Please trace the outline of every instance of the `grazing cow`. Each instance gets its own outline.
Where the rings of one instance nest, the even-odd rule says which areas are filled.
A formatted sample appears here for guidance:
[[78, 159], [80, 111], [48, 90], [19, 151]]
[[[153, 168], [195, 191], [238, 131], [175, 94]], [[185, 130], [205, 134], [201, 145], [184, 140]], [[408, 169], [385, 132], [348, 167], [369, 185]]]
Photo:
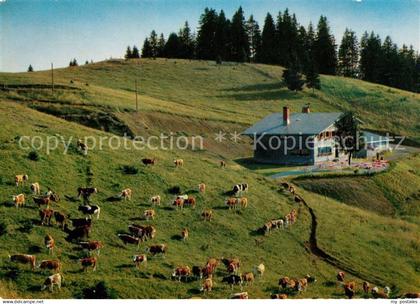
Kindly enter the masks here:
[[372, 288], [371, 293], [373, 297], [377, 299], [377, 298], [381, 298], [385, 299], [389, 297], [390, 296], [386, 293], [381, 291], [380, 292], [377, 286], [376, 286]]
[[353, 281], [352, 281], [344, 284], [343, 288], [344, 288], [345, 295], [350, 299], [352, 299], [356, 291], [356, 283]]
[[196, 204], [196, 199], [192, 196], [188, 196], [188, 198], [184, 200], [184, 205], [187, 206], [192, 206], [190, 207], [195, 208]]
[[266, 234], [270, 233], [273, 228], [273, 224], [272, 221], [268, 221], [270, 222], [266, 222], [262, 228], [262, 229], [264, 232], [264, 234]]
[[85, 242], [80, 242], [79, 245], [80, 245], [82, 249], [87, 250], [90, 252], [95, 250], [98, 256], [100, 255], [100, 251], [103, 247], [103, 243], [99, 241], [95, 240], [91, 241]]
[[61, 287], [62, 278], [61, 274], [57, 273], [47, 277], [47, 278], [44, 282], [43, 286], [41, 287], [41, 291], [45, 290], [48, 287], [51, 292], [53, 292], [53, 288], [55, 284], [58, 288], [60, 291]]
[[279, 287], [279, 292], [281, 288], [284, 289], [288, 288], [293, 289], [294, 289], [296, 285], [296, 281], [292, 279], [289, 279], [289, 277], [284, 277], [280, 278], [278, 283]]
[[295, 188], [292, 186], [290, 186], [288, 190], [290, 190], [288, 191], [294, 195], [296, 192]]
[[281, 293], [282, 294], [278, 293], [280, 294], [273, 294], [271, 295], [271, 299], [286, 299], [288, 298], [287, 294]]
[[185, 241], [186, 241], [189, 236], [189, 230], [187, 228], [183, 228], [185, 229], [182, 229], [181, 234], [182, 240]]
[[68, 233], [68, 235], [66, 239], [70, 242], [72, 242], [73, 240], [88, 239], [91, 231], [91, 227], [90, 225], [80, 226], [75, 227], [73, 230], [70, 230], [66, 224], [64, 227], [64, 231]]
[[82, 268], [83, 271], [87, 271], [89, 267], [92, 267], [94, 272], [95, 270], [96, 272], [97, 262], [97, 258], [95, 257], [88, 257], [80, 259], [80, 261]]
[[36, 195], [40, 195], [40, 186], [38, 182], [34, 182], [36, 183], [32, 183], [30, 186], [30, 188], [33, 194]]
[[235, 272], [239, 269], [240, 265], [240, 261], [238, 258], [234, 258], [230, 259], [222, 258], [222, 262], [226, 267], [228, 272], [230, 273]]
[[408, 292], [410, 293], [405, 293], [402, 298], [409, 299], [413, 299], [420, 298], [420, 292]]
[[49, 189], [45, 194], [45, 196], [49, 197], [50, 201], [55, 202], [56, 202], [56, 203], [60, 201], [60, 198], [58, 194]]
[[39, 206], [37, 207], [41, 207], [41, 205], [47, 205], [47, 208], [49, 208], [49, 206], [51, 199], [50, 201], [50, 196], [43, 196], [39, 197], [33, 197], [33, 201]]
[[139, 237], [143, 239], [141, 240], [144, 241], [148, 239], [152, 239], [155, 237], [156, 233], [156, 229], [154, 226], [150, 225], [143, 226], [141, 225], [133, 224], [128, 227], [130, 232]]
[[211, 221], [211, 220], [213, 217], [213, 211], [209, 209], [207, 209], [203, 211], [201, 215], [204, 221]]
[[131, 200], [132, 196], [132, 190], [129, 188], [125, 188], [127, 189], [122, 190], [120, 194], [120, 197], [124, 198], [125, 201], [128, 197], [128, 200]]
[[344, 272], [340, 271], [339, 273], [338, 271], [337, 277], [336, 275], [337, 281], [342, 282], [344, 282], [345, 274]]
[[240, 194], [243, 192], [247, 192], [249, 187], [247, 183], [242, 183], [244, 184], [238, 184], [233, 186], [232, 191], [235, 195]]
[[212, 290], [213, 286], [212, 276], [210, 275], [209, 277], [205, 279], [202, 285], [202, 289], [201, 287], [200, 291], [205, 292], [210, 292]]
[[276, 220], [271, 220], [272, 227], [274, 230], [274, 228], [278, 229], [279, 228], [283, 229], [284, 227], [284, 223], [283, 219], [278, 219]]
[[25, 203], [25, 196], [24, 194], [20, 194], [12, 197], [13, 199], [14, 205], [15, 203], [16, 208], [21, 207], [23, 207]]
[[155, 165], [157, 161], [154, 157], [153, 159], [148, 158], [144, 158], [141, 160], [143, 164], [147, 166], [148, 165]]
[[15, 178], [15, 182], [16, 186], [19, 186], [19, 184], [23, 184], [27, 181], [29, 180], [28, 175], [24, 174], [26, 175], [16, 175]]
[[230, 298], [233, 299], [249, 299], [249, 297], [248, 292], [242, 292], [238, 293], [232, 294]]
[[80, 139], [78, 139], [77, 144], [77, 148], [82, 151], [86, 156], [87, 153], [87, 149], [88, 151], [87, 145]]
[[189, 266], [178, 266], [174, 271], [172, 275], [172, 278], [177, 279], [179, 280], [177, 281], [181, 281], [182, 278], [186, 279], [187, 278], [191, 275], [191, 270]]
[[182, 209], [184, 205], [184, 199], [180, 198], [176, 198], [173, 203], [172, 205], [176, 207], [177, 210], [179, 208]]
[[226, 162], [223, 160], [220, 161], [220, 166], [221, 168], [225, 168], [226, 166]]
[[206, 271], [207, 272], [211, 274], [216, 268], [219, 264], [219, 261], [217, 259], [213, 258], [209, 258], [207, 262], [205, 267]]
[[197, 280], [197, 278], [202, 279], [202, 277], [203, 279], [204, 269], [206, 269], [199, 266], [192, 266], [192, 274]]
[[370, 288], [370, 284], [368, 282], [364, 281], [363, 284], [363, 290], [367, 295], [369, 292]]
[[55, 241], [51, 235], [46, 235], [44, 239], [44, 244], [45, 246], [48, 250], [49, 254], [52, 254], [55, 247]]
[[248, 204], [248, 199], [245, 197], [240, 198], [236, 199], [238, 200], [238, 204], [240, 204], [242, 208], [247, 208]]
[[202, 183], [201, 182], [198, 186], [199, 192], [204, 193], [205, 193], [206, 189], [206, 184]]
[[226, 283], [230, 285], [233, 290], [233, 285], [242, 285], [242, 278], [240, 276], [233, 274], [230, 275], [225, 277], [222, 280], [223, 283]]
[[44, 260], [36, 267], [43, 270], [47, 269], [48, 270], [52, 270], [56, 272], [60, 272], [61, 268], [61, 264], [60, 261], [56, 260]]
[[168, 249], [168, 246], [165, 244], [159, 244], [157, 245], [153, 245], [148, 247], [146, 250], [148, 252], [153, 256], [155, 256], [157, 254], [162, 254], [164, 257]]
[[225, 202], [226, 206], [228, 206], [229, 210], [234, 209], [235, 209], [238, 202], [239, 201], [235, 198], [228, 198]]
[[10, 260], [13, 262], [24, 264], [28, 264], [31, 266], [32, 270], [35, 270], [36, 256], [32, 255], [23, 254], [20, 254], [16, 255], [9, 256]]
[[78, 194], [77, 197], [79, 198], [81, 195], [84, 200], [85, 201], [89, 201], [91, 195], [97, 193], [97, 188], [87, 187], [88, 188], [80, 187], [77, 190]]
[[133, 258], [133, 262], [135, 263], [135, 267], [138, 268], [139, 268], [141, 264], [146, 264], [147, 262], [147, 256], [144, 254], [140, 254], [142, 255], [134, 255]]
[[242, 281], [246, 284], [249, 285], [247, 284], [251, 284], [253, 283], [255, 278], [253, 273], [251, 272], [247, 272], [241, 275], [241, 277]]
[[257, 266], [255, 266], [254, 271], [255, 273], [260, 275], [262, 277], [265, 271], [265, 265], [262, 263], [261, 263]]
[[53, 216], [54, 212], [54, 210], [50, 209], [44, 209], [39, 211], [39, 215], [41, 220], [41, 225], [45, 225], [43, 224], [50, 226], [51, 224], [51, 220]]
[[151, 203], [154, 205], [160, 205], [161, 203], [161, 199], [160, 195], [156, 195], [156, 196], [151, 197]]
[[58, 211], [54, 211], [54, 216], [56, 223], [62, 228], [60, 229], [64, 229], [64, 227], [67, 221], [67, 216], [64, 214]]
[[96, 214], [98, 220], [99, 220], [101, 208], [97, 205], [80, 205], [78, 209], [80, 211], [84, 214], [89, 216], [89, 218], [91, 218], [93, 217], [91, 216]]
[[316, 278], [308, 274], [305, 276], [305, 280], [306, 279], [308, 283], [315, 283], [317, 281]]
[[154, 209], [147, 209], [149, 210], [145, 210], [143, 215], [146, 220], [152, 219], [153, 221], [156, 215], [156, 213]]
[[182, 159], [175, 159], [174, 162], [175, 166], [178, 167], [182, 167], [184, 164], [184, 160]]
[[128, 244], [136, 244], [138, 249], [138, 247], [139, 247], [142, 240], [143, 239], [127, 234], [118, 234], [118, 237], [122, 240], [125, 245]]
[[144, 235], [147, 241], [147, 239], [154, 239], [156, 235], [156, 228], [154, 226], [150, 225], [146, 225], [145, 227], [144, 225]]
[[307, 287], [308, 283], [308, 280], [305, 278], [297, 280], [296, 289], [298, 292], [303, 291], [305, 291]]
[[78, 227], [89, 226], [89, 228], [92, 224], [92, 219], [88, 218], [79, 218], [75, 219], [70, 219], [74, 228]]

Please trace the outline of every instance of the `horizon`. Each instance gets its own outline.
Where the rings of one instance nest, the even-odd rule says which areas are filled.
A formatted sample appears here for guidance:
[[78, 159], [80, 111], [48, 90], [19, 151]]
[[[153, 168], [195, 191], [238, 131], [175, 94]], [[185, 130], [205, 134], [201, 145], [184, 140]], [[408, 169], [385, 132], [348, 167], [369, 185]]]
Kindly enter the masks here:
[[190, 0], [181, 1], [153, 0], [111, 0], [101, 1], [99, 6], [94, 0], [36, 0], [32, 1], [18, 0], [1, 0], [0, 5], [1, 27], [0, 72], [25, 72], [30, 64], [36, 71], [49, 69], [52, 61], [57, 68], [67, 67], [70, 60], [76, 58], [79, 64], [92, 60], [96, 62], [114, 58], [123, 58], [127, 46], [135, 45], [141, 50], [143, 42], [153, 29], [159, 34], [164, 33], [166, 39], [171, 32], [177, 32], [187, 20], [193, 32], [197, 32], [198, 20], [205, 7], [213, 8], [219, 12], [222, 8], [229, 20], [240, 5], [244, 10], [246, 19], [252, 14], [262, 30], [265, 17], [268, 12], [276, 17], [278, 12], [288, 8], [291, 13], [295, 13], [299, 23], [307, 27], [310, 21], [316, 26], [321, 13], [327, 17], [338, 46], [345, 28], [355, 30], [359, 40], [364, 31], [374, 31], [383, 39], [389, 35], [399, 48], [404, 44], [411, 46], [418, 52], [420, 48], [420, 30], [418, 25], [420, 2], [415, 0], [343, 0], [339, 2], [328, 0], [315, 1], [306, 0], [262, 1]]

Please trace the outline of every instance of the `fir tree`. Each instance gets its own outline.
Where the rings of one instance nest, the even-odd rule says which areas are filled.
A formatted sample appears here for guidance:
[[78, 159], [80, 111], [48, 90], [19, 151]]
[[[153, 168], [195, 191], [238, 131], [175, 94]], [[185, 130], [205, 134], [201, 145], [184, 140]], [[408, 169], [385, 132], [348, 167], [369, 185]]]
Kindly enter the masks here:
[[338, 57], [338, 68], [339, 74], [348, 77], [357, 77], [358, 75], [359, 51], [359, 47], [357, 38], [355, 32], [350, 30], [346, 28], [339, 48]]
[[30, 64], [27, 70], [27, 72], [33, 72], [34, 70], [31, 64]]
[[275, 62], [276, 56], [276, 46], [275, 42], [276, 36], [276, 31], [274, 21], [270, 13], [268, 13], [265, 19], [262, 35], [262, 40], [261, 51], [258, 57], [258, 61], [264, 63], [270, 64]]
[[327, 19], [325, 16], [321, 16], [318, 25], [316, 38], [314, 42], [314, 53], [316, 62], [318, 67], [321, 74], [325, 74], [336, 75], [336, 70], [337, 62], [336, 47], [334, 37], [330, 33], [330, 29], [328, 25]]
[[132, 49], [131, 58], [140, 58], [140, 56], [138, 48], [134, 45]]
[[198, 33], [197, 38], [197, 57], [200, 59], [211, 60], [215, 60], [217, 52], [215, 46], [216, 45], [215, 38], [216, 30], [218, 22], [218, 16], [215, 10], [213, 9], [206, 8], [203, 14], [200, 16]]
[[301, 75], [296, 68], [297, 67], [290, 66], [290, 67], [286, 69], [283, 73], [283, 80], [289, 90], [294, 91], [301, 91], [303, 87], [304, 83], [304, 82]]
[[145, 38], [144, 43], [142, 49], [142, 57], [145, 58], [149, 58], [153, 56], [152, 49], [148, 38]]
[[249, 42], [247, 33], [246, 28], [244, 13], [241, 6], [235, 13], [232, 18], [231, 27], [231, 39], [232, 47], [231, 45], [232, 59], [233, 61], [240, 62], [248, 61], [250, 52]]
[[248, 20], [247, 23], [247, 31], [250, 49], [250, 61], [252, 62], [256, 62], [259, 54], [261, 50], [261, 34], [258, 23], [254, 20], [253, 15], [251, 15]]
[[162, 32], [159, 38], [158, 43], [157, 56], [160, 57], [165, 57], [164, 50], [166, 42], [164, 36]]
[[131, 59], [132, 57], [132, 51], [130, 46], [127, 46], [126, 52], [124, 57], [126, 58], [124, 59]]

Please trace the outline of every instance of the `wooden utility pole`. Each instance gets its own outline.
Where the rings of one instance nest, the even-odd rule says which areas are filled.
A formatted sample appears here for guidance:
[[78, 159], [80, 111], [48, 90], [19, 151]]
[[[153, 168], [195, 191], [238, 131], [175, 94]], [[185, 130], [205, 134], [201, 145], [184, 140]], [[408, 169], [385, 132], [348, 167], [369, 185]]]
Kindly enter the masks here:
[[51, 63], [51, 76], [52, 90], [52, 94], [54, 91], [54, 76], [53, 67], [53, 63]]
[[136, 103], [136, 112], [138, 112], [138, 99], [137, 84], [137, 78], [135, 81], [135, 89]]

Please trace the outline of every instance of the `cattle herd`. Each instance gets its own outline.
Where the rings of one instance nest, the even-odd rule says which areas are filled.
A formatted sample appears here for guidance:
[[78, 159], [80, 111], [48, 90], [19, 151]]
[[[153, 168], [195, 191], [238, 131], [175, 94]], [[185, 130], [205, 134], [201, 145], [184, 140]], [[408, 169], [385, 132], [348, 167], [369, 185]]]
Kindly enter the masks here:
[[[81, 271], [95, 271], [98, 265], [100, 250], [105, 246], [100, 240], [89, 240], [93, 225], [93, 220], [100, 220], [101, 208], [97, 205], [90, 204], [91, 196], [99, 192], [94, 187], [78, 187], [77, 192], [77, 198], [81, 198], [84, 203], [77, 208], [84, 216], [80, 218], [73, 218], [59, 211], [53, 210], [52, 205], [60, 201], [60, 196], [50, 189], [41, 196], [40, 184], [35, 182], [30, 185], [30, 189], [33, 195], [33, 202], [39, 207], [40, 226], [51, 226], [53, 218], [57, 226], [67, 233], [66, 241], [74, 242], [88, 254], [79, 260]], [[220, 265], [224, 266], [226, 275], [222, 277], [221, 282], [229, 285], [233, 291], [234, 286], [240, 286], [241, 292], [231, 294], [232, 299], [248, 299], [248, 292], [243, 291], [243, 287], [250, 285], [258, 278], [264, 275], [266, 268], [262, 262], [250, 271], [241, 271], [243, 266], [238, 257], [220, 258], [210, 257], [204, 265], [179, 265], [173, 270], [171, 278], [177, 281], [201, 280], [201, 292], [208, 293], [212, 291], [214, 285], [215, 271]], [[27, 254], [17, 254], [9, 256], [11, 262], [29, 265], [33, 272], [37, 269], [48, 270], [52, 272], [41, 285], [41, 290], [48, 288], [52, 292], [55, 286], [60, 290], [63, 281], [61, 260], [55, 259], [42, 260], [37, 264], [36, 256]], [[130, 224], [127, 228], [127, 232], [116, 234], [124, 245], [132, 244], [138, 247], [144, 242], [154, 239], [157, 233], [156, 227], [151, 224]], [[317, 282], [314, 277], [307, 275], [299, 279], [283, 276], [278, 280], [279, 291], [270, 296], [274, 299], [286, 299], [289, 295], [305, 291], [309, 284]], [[247, 208], [249, 203], [244, 194], [248, 192], [250, 186], [244, 182], [233, 186], [230, 191], [233, 195], [225, 200], [226, 209], [232, 210], [239, 207], [243, 209]], [[274, 229], [288, 229], [297, 221], [298, 211], [293, 208], [288, 214], [283, 217], [269, 220], [259, 229], [264, 235], [268, 235]], [[147, 263], [148, 257], [160, 255], [164, 258], [168, 251], [168, 244], [162, 243], [147, 246], [145, 253], [132, 256], [133, 267], [140, 268]], [[185, 207], [196, 208], [197, 202], [194, 196], [181, 194], [174, 197], [171, 205], [176, 209], [181, 209]], [[337, 276], [337, 281], [343, 288], [343, 294], [352, 299], [356, 291], [356, 282], [344, 282], [345, 275], [342, 271]], [[363, 282], [363, 290], [366, 294], [370, 291], [374, 298], [388, 298], [390, 293], [389, 286], [382, 291], [377, 287], [370, 288], [369, 282]], [[51, 234], [46, 234], [44, 241], [44, 247], [50, 256], [54, 256], [55, 240]], [[15, 175], [16, 187], [24, 187], [29, 180], [28, 174]], [[302, 198], [296, 194], [295, 188], [287, 183], [282, 183], [283, 188], [293, 194], [295, 203], [302, 203]], [[25, 194], [13, 195], [13, 201], [17, 209], [25, 205]], [[129, 187], [122, 190], [118, 196], [122, 199], [131, 201], [133, 192]], [[145, 221], [153, 221], [156, 216], [155, 209], [146, 209], [143, 214]], [[204, 209], [201, 214], [201, 218], [205, 221], [211, 221], [214, 215], [213, 209]], [[161, 195], [155, 195], [149, 199], [152, 206], [161, 205]], [[189, 237], [190, 231], [184, 227], [180, 232], [181, 240], [186, 241]], [[145, 159], [140, 160], [146, 166], [157, 164], [156, 159]], [[203, 194], [207, 191], [205, 183], [200, 183], [197, 190]], [[174, 166], [179, 167], [184, 165], [184, 161], [180, 159], [175, 159]], [[408, 297], [419, 297], [418, 292], [404, 295]], [[226, 162], [220, 161], [220, 168], [226, 168]], [[84, 149], [83, 145], [79, 145], [79, 149]]]

